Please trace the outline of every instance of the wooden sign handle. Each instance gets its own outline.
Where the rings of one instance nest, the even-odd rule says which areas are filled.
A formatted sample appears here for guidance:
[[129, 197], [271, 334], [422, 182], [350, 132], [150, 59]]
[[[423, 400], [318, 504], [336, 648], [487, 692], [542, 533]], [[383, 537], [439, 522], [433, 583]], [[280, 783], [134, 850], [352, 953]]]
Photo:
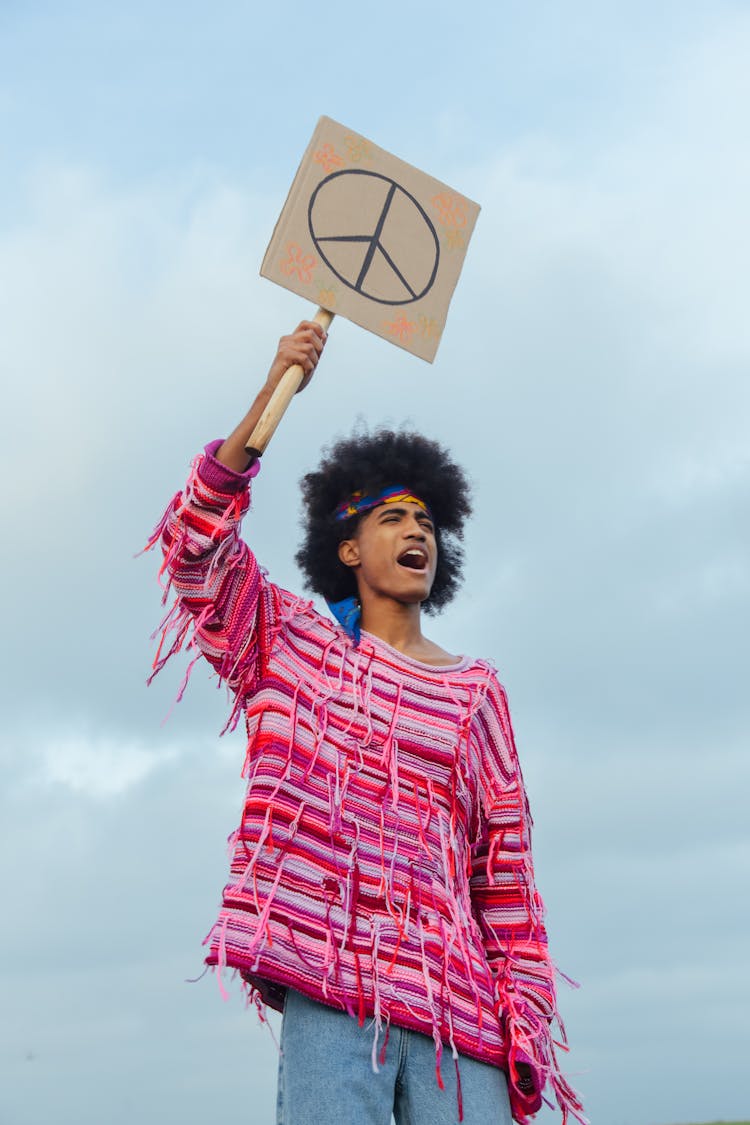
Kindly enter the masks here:
[[[245, 449], [250, 456], [259, 457], [263, 454], [281, 419], [304, 379], [304, 371], [301, 365], [295, 364], [287, 369], [281, 378], [272, 396], [246, 444]], [[327, 331], [335, 314], [320, 307], [312, 319]]]

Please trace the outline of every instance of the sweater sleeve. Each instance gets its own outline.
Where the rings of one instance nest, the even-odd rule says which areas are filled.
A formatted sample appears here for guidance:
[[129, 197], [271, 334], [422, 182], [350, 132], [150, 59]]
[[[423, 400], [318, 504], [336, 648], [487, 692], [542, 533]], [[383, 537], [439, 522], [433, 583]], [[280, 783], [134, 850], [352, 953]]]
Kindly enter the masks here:
[[[548, 952], [543, 903], [535, 885], [531, 848], [531, 816], [517, 756], [506, 694], [494, 677], [484, 705], [478, 712], [481, 768], [482, 828], [472, 850], [470, 885], [473, 905], [496, 990], [497, 1009], [505, 1032], [508, 1054], [507, 1074], [513, 1118], [523, 1125], [540, 1109], [545, 1085], [549, 1082], [566, 1122], [570, 1114], [584, 1123], [580, 1099], [559, 1071], [552, 1034], [552, 1021], [558, 1021], [562, 1042], [556, 1045], [565, 1047], [564, 1029], [556, 1008], [555, 971]], [[518, 1070], [519, 1062], [531, 1067], [532, 1088], [525, 1088]]]
[[[202, 653], [224, 681], [236, 692], [241, 684], [250, 691], [262, 668], [263, 656], [269, 651], [278, 615], [278, 595], [275, 587], [267, 581], [256, 559], [239, 534], [241, 520], [250, 503], [250, 482], [259, 470], [259, 461], [253, 462], [245, 473], [236, 473], [215, 459], [221, 440], [213, 442], [194, 460], [185, 489], [173, 498], [146, 547], [160, 543], [165, 557], [160, 572], [165, 604], [172, 592], [175, 600], [157, 631], [160, 636], [151, 679], [186, 642], [196, 655], [189, 665], [178, 698], [182, 695], [192, 666]], [[236, 719], [236, 707], [230, 725]]]

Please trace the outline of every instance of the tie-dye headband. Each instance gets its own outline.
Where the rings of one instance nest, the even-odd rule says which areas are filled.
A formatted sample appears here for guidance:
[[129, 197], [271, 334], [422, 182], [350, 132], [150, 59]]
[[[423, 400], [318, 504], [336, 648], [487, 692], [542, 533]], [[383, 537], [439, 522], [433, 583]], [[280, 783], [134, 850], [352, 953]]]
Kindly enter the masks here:
[[366, 495], [363, 490], [356, 491], [336, 508], [334, 515], [335, 520], [344, 520], [364, 513], [384, 504], [405, 503], [417, 504], [431, 519], [431, 513], [426, 503], [414, 495], [403, 485], [389, 486], [377, 494], [370, 496]]

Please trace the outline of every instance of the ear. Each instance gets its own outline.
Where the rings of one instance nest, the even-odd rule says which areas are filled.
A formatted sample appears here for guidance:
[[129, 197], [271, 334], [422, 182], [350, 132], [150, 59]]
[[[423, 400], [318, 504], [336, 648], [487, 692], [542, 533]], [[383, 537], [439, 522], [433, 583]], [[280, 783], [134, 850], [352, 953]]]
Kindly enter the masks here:
[[338, 547], [338, 555], [339, 559], [345, 566], [354, 568], [360, 565], [360, 555], [358, 543], [356, 539], [348, 539], [341, 542]]

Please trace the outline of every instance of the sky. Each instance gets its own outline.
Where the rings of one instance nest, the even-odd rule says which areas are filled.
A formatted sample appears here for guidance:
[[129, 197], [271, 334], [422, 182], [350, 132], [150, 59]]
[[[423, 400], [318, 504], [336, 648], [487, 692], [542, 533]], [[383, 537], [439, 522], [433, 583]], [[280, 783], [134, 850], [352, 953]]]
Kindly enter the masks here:
[[220, 737], [228, 700], [201, 666], [176, 707], [184, 663], [145, 686], [160, 609], [155, 556], [135, 557], [202, 444], [235, 426], [265, 375], [279, 337], [312, 311], [304, 301], [257, 276], [264, 250], [317, 116], [330, 115], [483, 205], [434, 366], [338, 319], [315, 380], [289, 410], [264, 459], [245, 533], [275, 581], [297, 590], [298, 481], [328, 441], [356, 424], [409, 423], [449, 446], [476, 489], [463, 591], [428, 631], [447, 650], [490, 657], [507, 687], [535, 822], [534, 849], [554, 960], [581, 988], [559, 988], [571, 1049], [565, 1066], [595, 1125], [656, 1125], [747, 1117], [750, 731], [748, 697], [750, 324], [748, 320], [750, 5], [737, 2], [410, 3], [394, 8], [182, 2], [112, 4], [0, 1], [0, 366], [3, 406], [4, 632], [0, 875], [5, 919], [0, 940], [0, 1125], [109, 1125], [274, 1120], [276, 1047], [234, 985], [225, 1003], [211, 974], [195, 984], [226, 871], [225, 843], [242, 806], [242, 734]]

